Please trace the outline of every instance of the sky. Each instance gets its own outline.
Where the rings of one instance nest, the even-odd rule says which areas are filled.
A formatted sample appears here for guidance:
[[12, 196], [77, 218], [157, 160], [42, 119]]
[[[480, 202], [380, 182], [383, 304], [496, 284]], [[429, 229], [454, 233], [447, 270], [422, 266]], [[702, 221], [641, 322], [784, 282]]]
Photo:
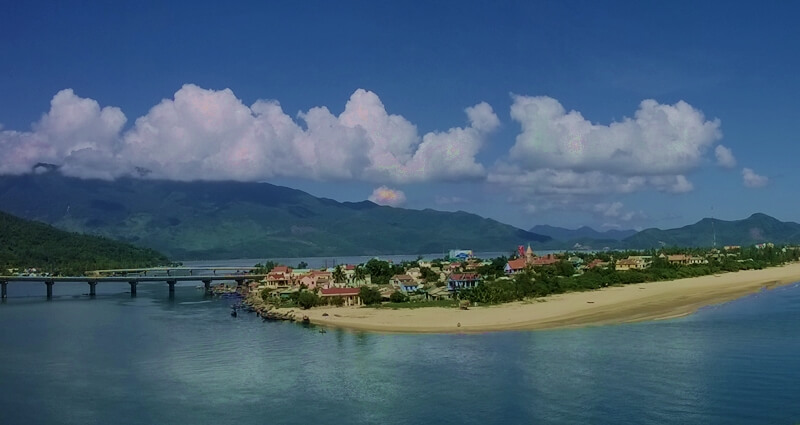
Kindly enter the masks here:
[[63, 174], [84, 178], [114, 179], [126, 176], [149, 179], [262, 181], [296, 188], [320, 197], [412, 208], [470, 212], [527, 229], [540, 223], [572, 228], [588, 225], [600, 230], [615, 228], [679, 227], [706, 217], [737, 220], [761, 211], [783, 220], [800, 221], [795, 165], [800, 149], [796, 130], [800, 108], [800, 30], [795, 23], [800, 4], [789, 2], [592, 1], [266, 2], [193, 2], [2, 2], [0, 11], [0, 175], [30, 174], [38, 163], [58, 164]]

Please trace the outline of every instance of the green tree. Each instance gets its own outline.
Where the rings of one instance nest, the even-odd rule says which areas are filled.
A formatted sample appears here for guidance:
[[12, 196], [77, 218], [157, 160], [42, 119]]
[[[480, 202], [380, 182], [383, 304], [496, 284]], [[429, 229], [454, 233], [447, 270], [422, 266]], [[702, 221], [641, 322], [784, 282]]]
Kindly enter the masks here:
[[368, 305], [379, 304], [381, 301], [381, 294], [377, 289], [365, 286], [361, 287], [359, 292], [359, 296], [364, 304]]
[[425, 281], [429, 283], [433, 283], [438, 282], [440, 277], [439, 274], [431, 270], [430, 268], [426, 267], [420, 267], [420, 272], [421, 276]]
[[376, 259], [370, 259], [364, 266], [369, 275], [370, 274], [372, 283], [379, 284], [388, 284], [390, 279], [393, 274], [393, 266], [387, 262]]
[[309, 291], [303, 291], [298, 294], [297, 302], [300, 307], [304, 309], [308, 309], [315, 306], [319, 304], [320, 300], [318, 296], [314, 293]]
[[300, 261], [302, 262], [299, 262], [297, 268], [300, 269], [304, 269], [308, 268], [308, 263], [304, 261]]
[[334, 270], [332, 274], [332, 277], [335, 283], [343, 283], [346, 281], [346, 277], [341, 265], [337, 265]]
[[407, 301], [407, 296], [403, 293], [399, 291], [396, 291], [390, 295], [390, 301], [394, 303], [401, 303]]
[[575, 269], [573, 265], [569, 262], [564, 260], [562, 260], [555, 264], [556, 272], [558, 276], [570, 277], [575, 273]]
[[356, 282], [364, 282], [366, 277], [365, 268], [360, 265], [359, 265], [355, 267], [353, 275], [353, 280]]
[[264, 274], [268, 273], [278, 265], [278, 264], [272, 261], [266, 261], [264, 264], [260, 263], [258, 263], [254, 266], [253, 273], [256, 274]]
[[478, 273], [485, 277], [491, 277], [496, 278], [504, 275], [504, 268], [508, 261], [507, 257], [503, 256], [492, 259], [491, 263], [487, 265], [483, 265], [478, 268]]

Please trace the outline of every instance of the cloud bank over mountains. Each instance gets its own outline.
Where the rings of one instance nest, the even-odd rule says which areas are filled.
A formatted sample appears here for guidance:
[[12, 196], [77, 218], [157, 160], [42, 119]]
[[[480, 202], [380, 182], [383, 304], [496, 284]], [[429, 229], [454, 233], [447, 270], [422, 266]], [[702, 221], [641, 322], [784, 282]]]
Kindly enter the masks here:
[[284, 112], [277, 101], [260, 100], [248, 107], [229, 90], [207, 90], [194, 85], [185, 85], [170, 99], [163, 100], [123, 132], [127, 119], [118, 107], [101, 107], [96, 101], [79, 97], [68, 88], [53, 96], [50, 110], [28, 132], [0, 131], [0, 148], [9, 153], [0, 160], [0, 174], [19, 174], [29, 172], [36, 163], [43, 162], [59, 165], [64, 174], [80, 177], [113, 179], [120, 176], [145, 174], [149, 177], [179, 180], [261, 180], [276, 176], [299, 177], [314, 179], [354, 179], [377, 182], [404, 183], [482, 178], [487, 171], [474, 159], [487, 135], [499, 126], [499, 119], [488, 104], [480, 103], [465, 110], [470, 125], [420, 135], [415, 125], [401, 116], [389, 114], [376, 94], [362, 89], [356, 90], [348, 101], [342, 114], [335, 116], [325, 107], [314, 107], [293, 118]]
[[[416, 126], [401, 115], [389, 114], [377, 94], [363, 89], [355, 90], [338, 116], [323, 105], [289, 116], [276, 100], [259, 100], [247, 107], [230, 89], [211, 90], [188, 84], [153, 107], [126, 128], [127, 118], [118, 107], [102, 106], [93, 99], [81, 98], [68, 88], [54, 95], [48, 112], [27, 131], [0, 130], [0, 174], [28, 174], [37, 163], [57, 164], [64, 174], [77, 177], [112, 179], [123, 176], [180, 180], [222, 180], [259, 181], [278, 176], [323, 180], [358, 180], [381, 185], [370, 198], [385, 205], [398, 205], [406, 200], [404, 192], [384, 186], [431, 182], [466, 181], [485, 182], [506, 191], [511, 202], [523, 204], [528, 211], [571, 207], [582, 201], [581, 208], [609, 218], [636, 218], [640, 212], [624, 211], [621, 203], [608, 203], [603, 197], [647, 190], [675, 193], [691, 192], [694, 187], [688, 175], [709, 161], [727, 169], [737, 166], [732, 150], [718, 143], [722, 136], [720, 120], [706, 118], [703, 112], [682, 101], [670, 105], [644, 99], [632, 116], [606, 125], [590, 122], [579, 111], [568, 111], [553, 97], [511, 95], [510, 117], [522, 128], [510, 150], [493, 164], [483, 164], [476, 158], [501, 122], [490, 104], [482, 102], [465, 109], [465, 126], [420, 134]], [[763, 187], [768, 179], [744, 168], [743, 181], [747, 187]]]

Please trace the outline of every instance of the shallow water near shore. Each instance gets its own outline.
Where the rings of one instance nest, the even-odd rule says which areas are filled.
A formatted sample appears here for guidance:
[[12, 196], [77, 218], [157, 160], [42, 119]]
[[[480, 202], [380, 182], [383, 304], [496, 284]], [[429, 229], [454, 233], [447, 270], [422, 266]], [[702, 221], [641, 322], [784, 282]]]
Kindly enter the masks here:
[[760, 292], [726, 304], [707, 307], [688, 317], [664, 321], [566, 330], [437, 335], [372, 334], [330, 329], [325, 333], [293, 323], [265, 323], [250, 313], [231, 318], [228, 300], [208, 299], [190, 283], [178, 285], [174, 299], [168, 299], [167, 284], [141, 284], [136, 299], [125, 292], [127, 285], [98, 285], [98, 297], [89, 300], [86, 284], [56, 284], [54, 300], [44, 300], [44, 285], [9, 284], [9, 298], [0, 308], [0, 422], [11, 424], [161, 424], [364, 423], [412, 424], [421, 423], [637, 423], [646, 424], [735, 423], [739, 424], [798, 423], [800, 417], [800, 284]]

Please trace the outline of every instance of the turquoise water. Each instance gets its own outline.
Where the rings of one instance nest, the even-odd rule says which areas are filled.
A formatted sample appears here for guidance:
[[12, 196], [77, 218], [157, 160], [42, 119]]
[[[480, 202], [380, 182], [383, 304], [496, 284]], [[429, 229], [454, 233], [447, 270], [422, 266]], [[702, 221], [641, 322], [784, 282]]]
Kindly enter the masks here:
[[333, 330], [324, 333], [292, 323], [264, 323], [251, 314], [230, 318], [227, 300], [207, 299], [191, 284], [177, 287], [175, 299], [169, 300], [166, 284], [140, 284], [137, 298], [130, 298], [125, 284], [98, 285], [98, 297], [88, 300], [86, 284], [56, 284], [54, 300], [44, 300], [44, 285], [9, 284], [9, 298], [0, 309], [0, 424], [268, 424], [376, 424], [596, 423], [601, 424], [792, 424], [800, 422], [800, 290], [798, 284], [760, 293], [677, 320], [571, 330], [453, 335], [386, 335]]

